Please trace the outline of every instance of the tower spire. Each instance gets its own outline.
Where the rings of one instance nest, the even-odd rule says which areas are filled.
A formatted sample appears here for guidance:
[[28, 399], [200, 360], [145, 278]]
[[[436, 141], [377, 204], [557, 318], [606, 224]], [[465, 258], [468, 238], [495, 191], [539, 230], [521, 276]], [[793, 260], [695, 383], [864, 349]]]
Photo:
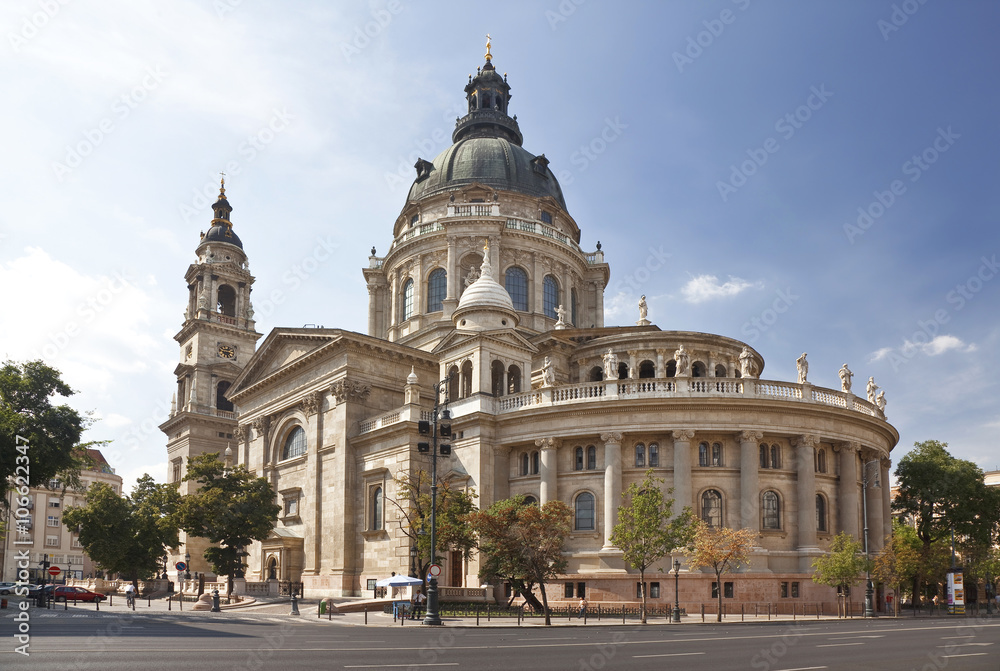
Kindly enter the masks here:
[[491, 62], [492, 58], [491, 51], [491, 38], [490, 34], [487, 34], [486, 37], [487, 38], [485, 59], [487, 63]]

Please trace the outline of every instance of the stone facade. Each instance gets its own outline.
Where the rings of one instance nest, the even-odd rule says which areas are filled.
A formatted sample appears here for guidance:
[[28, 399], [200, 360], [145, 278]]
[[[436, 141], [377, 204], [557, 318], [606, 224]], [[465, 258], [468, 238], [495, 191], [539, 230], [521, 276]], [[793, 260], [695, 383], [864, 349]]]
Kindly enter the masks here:
[[[733, 576], [735, 601], [836, 601], [832, 590], [811, 583], [811, 562], [841, 529], [858, 536], [863, 528], [861, 473], [876, 468], [888, 483], [889, 455], [899, 438], [880, 406], [848, 391], [816, 387], [806, 381], [805, 354], [799, 359], [799, 382], [761, 379], [765, 361], [747, 344], [721, 335], [661, 330], [650, 321], [644, 301], [635, 327], [605, 327], [602, 296], [611, 273], [600, 248], [587, 252], [545, 159], [522, 150], [516, 120], [506, 115], [511, 89], [488, 61], [466, 88], [470, 113], [457, 122], [453, 146], [432, 162], [421, 159], [410, 195], [393, 227], [393, 241], [384, 257], [373, 249], [364, 272], [371, 298], [367, 334], [324, 328], [276, 328], [255, 351], [252, 322], [229, 325], [232, 339], [241, 343], [234, 367], [217, 370], [234, 381], [224, 396], [239, 407], [234, 421], [217, 430], [218, 412], [179, 407], [163, 430], [185, 427], [168, 445], [172, 457], [232, 445], [238, 461], [271, 480], [283, 511], [272, 538], [250, 548], [248, 579], [294, 579], [330, 595], [363, 595], [372, 580], [409, 572], [409, 541], [400, 528], [395, 477], [429, 469], [429, 456], [417, 451], [419, 421], [429, 419], [439, 381], [452, 416], [453, 453], [438, 460], [439, 475], [456, 487], [474, 488], [480, 507], [513, 495], [566, 502], [576, 513], [567, 545], [568, 575], [550, 587], [550, 600], [578, 598], [582, 592], [594, 603], [634, 602], [637, 578], [608, 539], [623, 492], [651, 467], [677, 501], [713, 524], [754, 529], [759, 534], [751, 565], [742, 576]], [[868, 528], [875, 549], [889, 526], [888, 488], [867, 491]], [[441, 585], [478, 585], [478, 561], [447, 556]], [[681, 571], [682, 601], [710, 601], [714, 574]], [[214, 324], [211, 310], [190, 316], [177, 340], [209, 333]], [[653, 569], [646, 580], [663, 586], [661, 600], [673, 595], [673, 576]], [[187, 278], [206, 277], [213, 266], [199, 263]]]

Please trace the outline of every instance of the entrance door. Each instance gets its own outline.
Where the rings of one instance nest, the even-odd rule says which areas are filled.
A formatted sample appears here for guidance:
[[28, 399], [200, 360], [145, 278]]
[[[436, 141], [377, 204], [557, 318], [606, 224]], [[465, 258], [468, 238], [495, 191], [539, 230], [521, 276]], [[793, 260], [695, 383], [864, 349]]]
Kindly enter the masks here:
[[449, 559], [450, 573], [450, 586], [460, 587], [463, 586], [463, 558], [461, 552], [451, 550]]

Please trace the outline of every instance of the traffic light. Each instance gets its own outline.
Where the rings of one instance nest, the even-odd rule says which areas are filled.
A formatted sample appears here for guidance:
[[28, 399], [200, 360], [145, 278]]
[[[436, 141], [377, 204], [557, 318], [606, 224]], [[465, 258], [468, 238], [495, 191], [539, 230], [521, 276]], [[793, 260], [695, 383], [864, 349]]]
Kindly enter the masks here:
[[451, 455], [452, 451], [452, 446], [449, 444], [442, 444], [439, 446], [441, 455], [446, 456]]
[[430, 444], [426, 442], [418, 442], [418, 452], [422, 453], [426, 453], [430, 452]]

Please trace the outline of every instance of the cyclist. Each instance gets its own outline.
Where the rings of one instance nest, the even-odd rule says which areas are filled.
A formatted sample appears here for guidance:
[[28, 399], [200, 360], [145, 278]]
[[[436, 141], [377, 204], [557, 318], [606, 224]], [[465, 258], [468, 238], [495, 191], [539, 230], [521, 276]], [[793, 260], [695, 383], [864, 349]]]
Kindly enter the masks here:
[[130, 583], [126, 586], [125, 591], [127, 607], [134, 608], [135, 600], [135, 589], [134, 584]]

